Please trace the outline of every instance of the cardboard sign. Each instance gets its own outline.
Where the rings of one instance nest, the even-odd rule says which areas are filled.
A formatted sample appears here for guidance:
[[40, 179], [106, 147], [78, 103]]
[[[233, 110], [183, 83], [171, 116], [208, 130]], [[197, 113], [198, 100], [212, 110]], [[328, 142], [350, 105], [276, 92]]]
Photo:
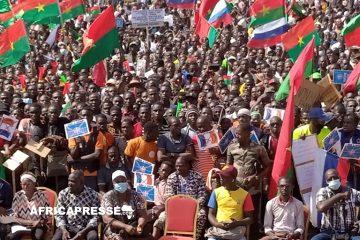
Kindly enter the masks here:
[[330, 75], [326, 75], [322, 80], [317, 83], [317, 85], [321, 86], [323, 89], [320, 99], [327, 107], [331, 107], [341, 99], [341, 95], [333, 84], [332, 84]]
[[135, 10], [131, 11], [131, 19], [132, 27], [137, 28], [155, 27], [159, 27], [164, 25], [165, 10], [163, 9], [144, 9], [142, 10]]
[[306, 110], [308, 110], [313, 107], [314, 103], [319, 99], [319, 97], [322, 93], [322, 88], [318, 85], [308, 80], [304, 79], [298, 92], [295, 97], [295, 105], [303, 108]]
[[20, 166], [27, 160], [30, 158], [28, 155], [23, 152], [19, 150], [17, 150], [10, 158], [3, 163], [3, 166], [7, 168], [12, 171], [14, 171]]
[[345, 84], [346, 81], [351, 72], [351, 70], [341, 70], [335, 69], [333, 72], [333, 83], [336, 84]]
[[44, 158], [47, 157], [51, 150], [52, 149], [50, 149], [43, 145], [43, 143], [38, 143], [30, 139], [29, 138], [27, 145], [26, 143], [25, 148]]

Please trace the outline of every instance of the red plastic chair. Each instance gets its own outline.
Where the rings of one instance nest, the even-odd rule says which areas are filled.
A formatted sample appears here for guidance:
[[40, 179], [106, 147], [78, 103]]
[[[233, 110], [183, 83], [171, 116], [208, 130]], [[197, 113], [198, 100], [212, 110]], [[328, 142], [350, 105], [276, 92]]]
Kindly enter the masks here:
[[[167, 199], [165, 205], [166, 219], [164, 232], [164, 236], [161, 237], [160, 240], [179, 240], [196, 239], [196, 229], [197, 215], [199, 210], [199, 206], [197, 200], [189, 196], [185, 195], [176, 195]], [[182, 236], [178, 235], [189, 235], [192, 237]], [[173, 235], [166, 236], [171, 233]]]

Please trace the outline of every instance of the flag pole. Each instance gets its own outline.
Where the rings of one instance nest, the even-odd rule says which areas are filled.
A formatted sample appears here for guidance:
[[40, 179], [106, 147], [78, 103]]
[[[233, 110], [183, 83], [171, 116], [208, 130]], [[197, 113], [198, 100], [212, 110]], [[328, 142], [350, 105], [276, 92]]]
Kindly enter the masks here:
[[57, 0], [57, 3], [59, 12], [60, 16], [59, 14], [60, 20], [60, 25], [62, 26], [64, 22], [62, 16], [61, 9], [60, 5], [59, 0]]

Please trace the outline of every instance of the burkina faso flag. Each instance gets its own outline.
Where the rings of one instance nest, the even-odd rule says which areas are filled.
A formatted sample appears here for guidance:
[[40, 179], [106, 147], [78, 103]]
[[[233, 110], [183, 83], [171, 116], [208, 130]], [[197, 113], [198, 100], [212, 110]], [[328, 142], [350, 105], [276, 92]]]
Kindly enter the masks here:
[[41, 24], [60, 23], [60, 11], [59, 7], [58, 2], [57, 0], [23, 0], [15, 7], [17, 11], [24, 11], [24, 13], [22, 17], [25, 22], [31, 24]]
[[114, 15], [114, 10], [112, 6], [110, 6], [97, 17], [83, 36], [84, 49], [83, 49], [81, 58], [79, 59], [73, 64], [72, 69], [73, 72], [77, 72], [83, 69], [91, 67], [100, 61], [109, 56], [110, 56], [114, 49], [119, 47], [119, 37], [118, 32], [116, 27], [116, 23]]
[[23, 20], [19, 20], [5, 30], [0, 36], [0, 67], [5, 67], [17, 63], [24, 55], [30, 51], [30, 47]]
[[65, 21], [67, 20], [75, 17], [82, 14], [85, 14], [85, 9], [82, 0], [65, 0], [60, 3], [60, 7], [62, 16], [62, 20]]

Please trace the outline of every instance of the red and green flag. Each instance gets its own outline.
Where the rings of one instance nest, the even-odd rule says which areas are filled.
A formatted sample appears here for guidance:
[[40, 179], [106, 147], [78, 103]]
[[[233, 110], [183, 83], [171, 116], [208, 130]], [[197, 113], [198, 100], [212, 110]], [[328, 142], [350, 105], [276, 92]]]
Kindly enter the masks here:
[[360, 88], [360, 61], [354, 68], [348, 78], [345, 83], [344, 88], [343, 90], [345, 94], [349, 92], [354, 92], [359, 90]]
[[21, 19], [3, 31], [0, 37], [0, 67], [5, 67], [17, 63], [24, 55], [30, 51], [30, 47], [28, 39], [25, 28], [24, 22]]
[[77, 17], [78, 15], [85, 14], [85, 9], [82, 0], [65, 0], [60, 3], [60, 6], [62, 18], [63, 21]]
[[13, 5], [12, 8], [13, 10], [9, 12], [1, 13], [0, 14], [0, 25], [1, 25], [5, 28], [9, 27], [11, 25], [17, 20], [21, 19], [24, 12], [23, 10], [17, 8], [17, 5]]
[[195, 15], [195, 19], [196, 27], [195, 32], [200, 38], [200, 40], [207, 37], [209, 46], [212, 48], [219, 34], [219, 29], [224, 26], [230, 24], [233, 20], [230, 14], [233, 9], [233, 5], [223, 0], [219, 1], [213, 0], [205, 0], [201, 2], [198, 10]]
[[24, 21], [30, 24], [41, 24], [60, 23], [60, 15], [58, 1], [56, 0], [25, 0], [20, 2], [20, 4], [18, 4], [16, 8], [21, 11], [23, 9], [24, 13], [22, 17]]
[[118, 32], [116, 27], [116, 23], [114, 15], [114, 10], [112, 6], [110, 6], [96, 18], [87, 31], [83, 36], [84, 49], [83, 49], [81, 58], [74, 63], [72, 67], [72, 71], [75, 72], [91, 67], [100, 61], [109, 56], [110, 56], [114, 49], [119, 47], [119, 37]]
[[100, 6], [96, 5], [92, 7], [89, 7], [87, 10], [87, 11], [90, 17], [93, 18], [98, 17], [96, 16], [100, 15], [101, 11]]
[[0, 13], [8, 12], [12, 11], [11, 6], [9, 0], [0, 0]]
[[348, 47], [356, 46], [360, 46], [360, 14], [350, 20], [344, 27], [341, 32], [344, 38], [345, 45]]
[[318, 33], [315, 29], [315, 23], [312, 16], [308, 16], [308, 17], [299, 22], [296, 26], [290, 29], [287, 33], [283, 34], [282, 39], [283, 44], [285, 51], [287, 51], [290, 58], [293, 62], [297, 59], [301, 52], [305, 47], [311, 40], [314, 35], [315, 39], [315, 46], [320, 46], [321, 40]]
[[[277, 101], [281, 101], [287, 98], [289, 94], [290, 90], [290, 78], [289, 74], [288, 74], [281, 84], [278, 90], [275, 95], [275, 100]], [[312, 61], [306, 66], [304, 74], [305, 78], [306, 78], [313, 74], [313, 63]]]
[[291, 69], [289, 74], [290, 78], [291, 86], [290, 93], [287, 101], [287, 105], [285, 111], [284, 118], [275, 155], [273, 167], [271, 176], [270, 183], [268, 198], [270, 199], [276, 196], [277, 192], [277, 184], [280, 178], [291, 175], [292, 173], [291, 147], [292, 141], [292, 133], [294, 126], [294, 109], [295, 97], [301, 86], [302, 81], [305, 77], [305, 73], [307, 68], [312, 62], [314, 55], [315, 39], [313, 38], [302, 51], [299, 57]]
[[248, 28], [252, 28], [272, 22], [284, 18], [285, 12], [285, 8], [284, 1], [282, 0], [257, 0], [251, 5], [249, 10], [250, 14], [250, 23], [248, 24]]
[[15, 17], [13, 13], [13, 12], [9, 11], [11, 12], [0, 13], [0, 25], [4, 27], [5, 28], [9, 27], [9, 26], [15, 22]]
[[295, 0], [291, 0], [290, 7], [289, 5], [289, 10], [294, 14], [291, 14], [295, 17], [297, 17], [301, 19], [301, 18], [305, 18], [306, 16], [306, 11], [301, 4], [300, 4]]

